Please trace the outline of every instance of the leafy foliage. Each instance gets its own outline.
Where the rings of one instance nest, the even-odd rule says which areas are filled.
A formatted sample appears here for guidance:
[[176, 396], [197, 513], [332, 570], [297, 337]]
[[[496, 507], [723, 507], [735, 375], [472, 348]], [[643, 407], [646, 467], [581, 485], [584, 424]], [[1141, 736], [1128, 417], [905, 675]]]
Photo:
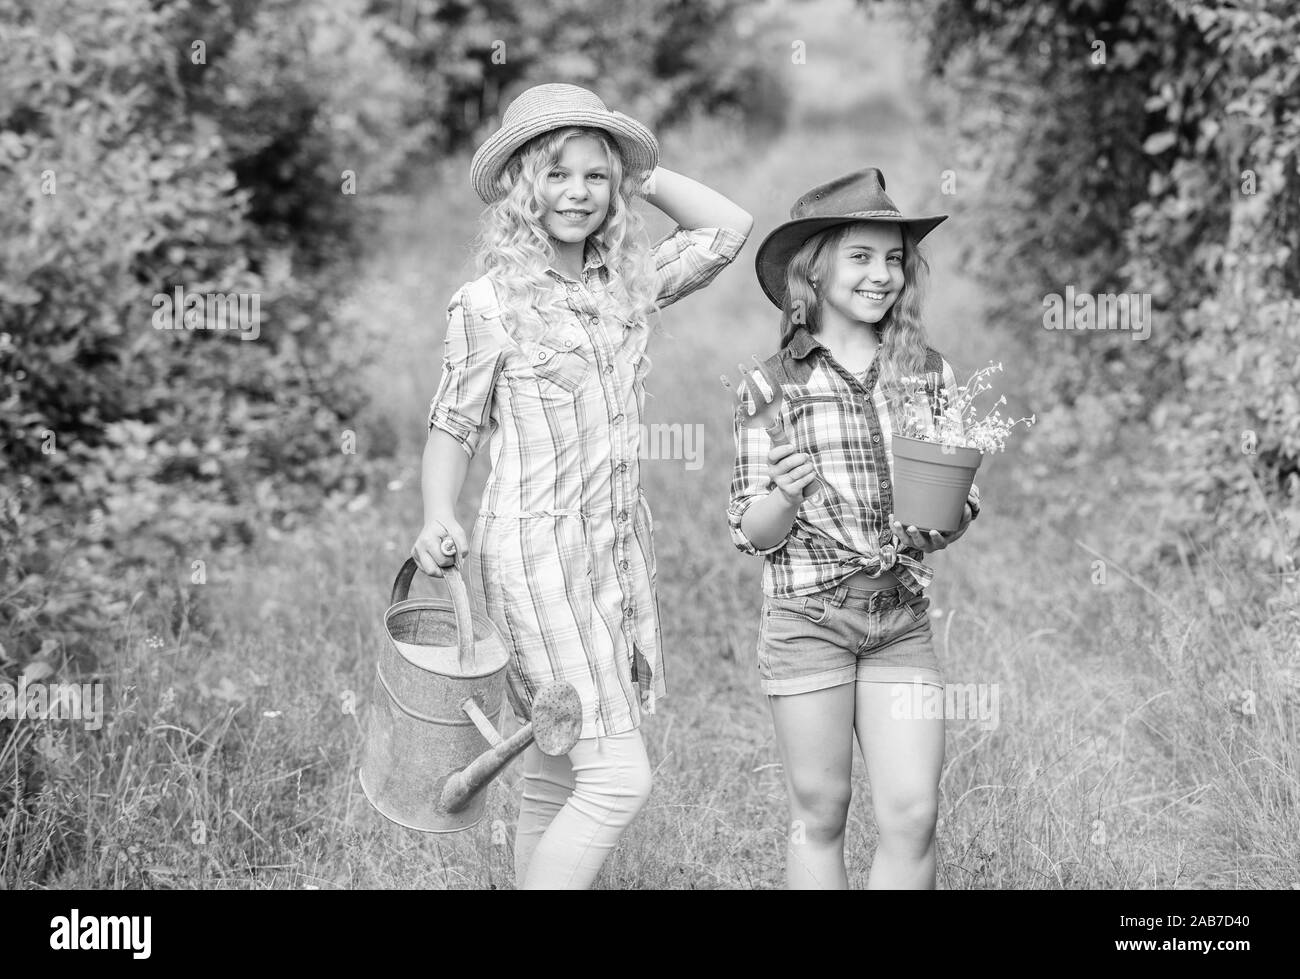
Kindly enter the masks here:
[[[382, 47], [351, 0], [324, 5], [108, 2], [94, 5], [59, 0], [19, 5], [0, 51], [0, 85], [10, 96], [0, 113], [0, 168], [9, 204], [0, 216], [0, 456], [8, 473], [0, 513], [0, 653], [21, 664], [35, 655], [87, 657], [136, 590], [166, 599], [190, 583], [195, 561], [211, 561], [221, 548], [244, 544], [264, 527], [293, 523], [327, 491], [363, 478], [340, 442], [362, 402], [351, 341], [334, 310], [349, 280], [344, 259], [365, 225], [355, 198], [340, 193], [340, 170], [353, 169], [373, 187], [382, 187], [413, 148], [399, 116], [413, 84], [379, 57]], [[190, 292], [259, 296], [261, 327], [255, 341], [213, 331], [158, 330], [155, 301], [178, 287]], [[220, 26], [205, 51], [196, 24]]]
[[752, 38], [766, 15], [739, 0], [710, 0], [689, 3], [661, 0], [632, 4], [610, 4], [597, 0], [556, 0], [544, 4], [520, 0], [425, 0], [377, 0], [371, 5], [387, 17], [383, 36], [425, 93], [410, 121], [434, 120], [431, 146], [444, 153], [486, 137], [512, 97], [528, 85], [561, 80], [593, 89], [611, 106], [655, 127], [673, 124], [693, 113], [742, 116], [752, 123], [781, 124], [787, 107], [784, 89], [764, 64]]
[[[915, 14], [930, 43], [929, 66], [962, 107], [966, 143], [976, 148], [994, 203], [982, 216], [980, 271], [1006, 299], [1001, 314], [1023, 324], [1044, 368], [1033, 396], [1056, 435], [1055, 448], [1082, 467], [1114, 445], [1095, 431], [1131, 430], [1164, 456], [1149, 489], [1168, 498], [1177, 527], [1196, 539], [1230, 531], [1266, 569], [1289, 569], [1300, 535], [1300, 330], [1300, 136], [1300, 9], [1285, 0], [1265, 0], [1245, 8], [1226, 0], [1054, 0], [1033, 4], [982, 0], [928, 0]], [[1122, 334], [1092, 334], [1073, 343], [1045, 342], [1040, 325], [1041, 299], [1068, 284], [1085, 293], [1149, 293], [1156, 313], [1151, 338], [1139, 344]]]

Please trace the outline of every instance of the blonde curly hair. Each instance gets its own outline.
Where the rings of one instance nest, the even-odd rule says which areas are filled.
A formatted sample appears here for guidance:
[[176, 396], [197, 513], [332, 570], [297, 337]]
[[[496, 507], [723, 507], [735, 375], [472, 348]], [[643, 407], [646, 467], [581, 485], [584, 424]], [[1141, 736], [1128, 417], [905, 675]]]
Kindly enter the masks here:
[[581, 127], [565, 127], [536, 136], [513, 154], [498, 178], [505, 195], [485, 210], [476, 247], [476, 263], [480, 274], [488, 275], [496, 288], [504, 314], [518, 324], [523, 309], [558, 310], [564, 298], [546, 272], [556, 254], [541, 220], [547, 209], [541, 192], [547, 175], [558, 162], [569, 139], [584, 136], [598, 140], [605, 152], [611, 180], [610, 204], [605, 219], [591, 235], [604, 251], [605, 264], [611, 273], [610, 290], [629, 318], [643, 320], [657, 309], [650, 249], [641, 215], [631, 206], [634, 199], [641, 194], [640, 175], [625, 175], [624, 162], [615, 142], [603, 131]]

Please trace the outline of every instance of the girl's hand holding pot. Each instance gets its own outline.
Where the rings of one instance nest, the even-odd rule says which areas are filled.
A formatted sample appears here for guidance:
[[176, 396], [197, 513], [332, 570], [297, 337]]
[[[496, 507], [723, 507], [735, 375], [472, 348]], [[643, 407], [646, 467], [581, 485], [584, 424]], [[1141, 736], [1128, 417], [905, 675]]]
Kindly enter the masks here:
[[[423, 573], [435, 577], [442, 577], [444, 568], [451, 567], [459, 556], [466, 554], [468, 550], [468, 538], [466, 532], [452, 516], [439, 519], [431, 519], [424, 525], [411, 550], [411, 555]], [[449, 556], [443, 549], [444, 540], [454, 541], [455, 549]]]
[[916, 548], [927, 553], [943, 549], [964, 535], [973, 519], [970, 507], [968, 503], [963, 509], [962, 519], [957, 530], [946, 533], [935, 530], [923, 532], [914, 526], [905, 526], [896, 520], [893, 513], [889, 513], [889, 522], [892, 530], [904, 546]]

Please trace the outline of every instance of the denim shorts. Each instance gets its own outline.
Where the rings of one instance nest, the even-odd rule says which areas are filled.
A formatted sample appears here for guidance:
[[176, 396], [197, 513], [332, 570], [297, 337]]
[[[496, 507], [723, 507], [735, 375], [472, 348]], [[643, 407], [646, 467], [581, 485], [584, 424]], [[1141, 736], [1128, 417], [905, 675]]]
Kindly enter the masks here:
[[944, 686], [944, 677], [934, 648], [928, 611], [930, 598], [913, 595], [900, 587], [883, 591], [862, 590], [841, 585], [811, 595], [793, 598], [765, 597], [758, 647], [758, 662], [762, 688], [767, 695], [799, 694], [854, 682], [918, 682]]

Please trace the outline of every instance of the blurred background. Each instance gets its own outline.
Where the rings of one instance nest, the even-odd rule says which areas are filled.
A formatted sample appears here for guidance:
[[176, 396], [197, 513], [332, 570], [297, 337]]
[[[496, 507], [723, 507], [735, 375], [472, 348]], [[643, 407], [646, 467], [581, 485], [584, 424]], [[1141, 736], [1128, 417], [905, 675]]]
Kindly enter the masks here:
[[[754, 664], [761, 563], [731, 549], [724, 520], [732, 458], [729, 397], [717, 375], [777, 348], [778, 318], [753, 279], [753, 251], [805, 189], [860, 166], [880, 166], [902, 210], [954, 216], [932, 237], [927, 330], [962, 379], [992, 359], [1011, 414], [1037, 417], [979, 472], [985, 512], [961, 543], [937, 557], [932, 626], [951, 682], [989, 684], [1001, 696], [998, 726], [951, 721], [940, 826], [940, 887], [1286, 887], [1297, 883], [1300, 612], [1295, 561], [1300, 529], [1300, 12], [1292, 4], [1107, 0], [856, 2], [411, 0], [0, 0], [0, 678], [103, 684], [104, 726], [0, 717], [0, 887], [512, 887], [513, 778], [501, 778], [480, 828], [441, 840], [388, 826], [361, 797], [354, 774], [390, 583], [420, 527], [419, 464], [450, 296], [469, 276], [480, 205], [468, 185], [468, 159], [518, 90], [546, 80], [583, 84], [657, 131], [665, 164], [716, 187], [757, 216], [752, 241], [710, 288], [665, 311], [653, 345], [647, 422], [699, 431], [699, 459], [643, 458], [643, 484], [655, 513], [670, 698], [644, 729], [656, 770], [655, 796], [601, 876], [606, 887], [768, 887], [782, 884], [786, 793]], [[1074, 291], [1150, 296], [1151, 336], [1044, 330], [1044, 296]], [[260, 335], [155, 329], [154, 297], [175, 290], [260, 296]], [[864, 883], [874, 836], [863, 772], [849, 830], [851, 881]], [[462, 522], [471, 525], [489, 460], [480, 454], [462, 498]], [[671, 227], [647, 207], [656, 236]]]

